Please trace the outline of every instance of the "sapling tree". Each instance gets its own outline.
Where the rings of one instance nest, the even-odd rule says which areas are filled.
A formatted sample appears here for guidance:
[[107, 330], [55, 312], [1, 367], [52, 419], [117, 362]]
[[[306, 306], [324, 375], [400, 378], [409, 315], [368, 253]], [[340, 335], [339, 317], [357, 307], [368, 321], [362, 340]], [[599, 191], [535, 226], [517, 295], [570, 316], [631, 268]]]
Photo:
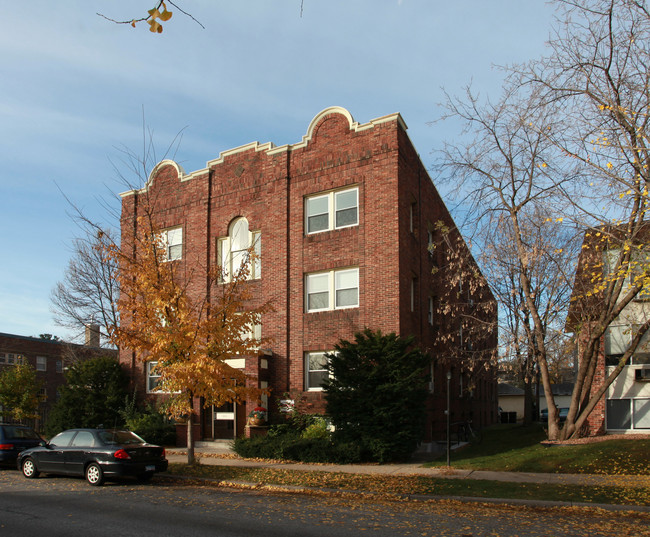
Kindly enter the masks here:
[[[165, 408], [168, 414], [177, 420], [186, 419], [187, 426], [188, 463], [193, 463], [194, 441], [192, 425], [195, 401], [200, 399], [205, 407], [260, 398], [261, 392], [244, 372], [228, 364], [228, 359], [257, 353], [262, 341], [252, 335], [263, 314], [272, 308], [269, 302], [253, 307], [247, 280], [255, 254], [252, 250], [236, 272], [224, 278], [223, 268], [217, 265], [208, 269], [184, 266], [168, 258], [166, 243], [150, 212], [137, 218], [134, 232], [119, 248], [113, 244], [103, 252], [107, 259], [119, 264], [120, 308], [120, 323], [110, 328], [113, 341], [121, 348], [134, 350], [138, 359], [152, 364], [152, 372], [159, 377], [157, 389], [166, 396]], [[194, 288], [199, 280], [208, 283], [204, 293]]]

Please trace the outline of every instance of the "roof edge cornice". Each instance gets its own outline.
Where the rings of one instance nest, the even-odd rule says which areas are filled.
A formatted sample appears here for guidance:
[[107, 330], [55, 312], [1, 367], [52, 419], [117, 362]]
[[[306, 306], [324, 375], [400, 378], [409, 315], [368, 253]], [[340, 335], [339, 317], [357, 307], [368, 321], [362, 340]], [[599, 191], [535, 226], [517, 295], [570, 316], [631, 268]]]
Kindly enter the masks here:
[[220, 152], [219, 157], [207, 162], [205, 168], [187, 174], [179, 164], [170, 159], [166, 159], [157, 164], [151, 172], [144, 186], [140, 189], [133, 189], [119, 194], [122, 198], [146, 192], [150, 188], [154, 178], [160, 168], [167, 165], [171, 165], [175, 167], [181, 182], [190, 180], [206, 173], [211, 167], [223, 163], [225, 158], [238, 153], [253, 150], [257, 152], [265, 152], [269, 155], [273, 155], [305, 148], [313, 138], [317, 124], [328, 115], [336, 114], [343, 115], [348, 121], [350, 131], [359, 132], [372, 129], [377, 126], [382, 124], [396, 121], [405, 132], [408, 128], [400, 113], [394, 113], [377, 118], [363, 124], [356, 122], [350, 112], [343, 107], [333, 106], [324, 109], [315, 116], [310, 123], [306, 132], [301, 141], [293, 144], [287, 144], [277, 147], [271, 142], [262, 143], [254, 142]]

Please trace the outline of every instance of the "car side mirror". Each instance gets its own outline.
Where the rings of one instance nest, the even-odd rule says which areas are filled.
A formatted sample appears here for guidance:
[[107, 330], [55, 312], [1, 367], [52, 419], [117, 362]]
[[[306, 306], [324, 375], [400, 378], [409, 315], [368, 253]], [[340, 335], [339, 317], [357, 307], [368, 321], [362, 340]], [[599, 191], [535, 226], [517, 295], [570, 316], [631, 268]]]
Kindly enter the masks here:
[[40, 443], [39, 441], [39, 446], [44, 447], [49, 447], [49, 444], [45, 441], [41, 441]]

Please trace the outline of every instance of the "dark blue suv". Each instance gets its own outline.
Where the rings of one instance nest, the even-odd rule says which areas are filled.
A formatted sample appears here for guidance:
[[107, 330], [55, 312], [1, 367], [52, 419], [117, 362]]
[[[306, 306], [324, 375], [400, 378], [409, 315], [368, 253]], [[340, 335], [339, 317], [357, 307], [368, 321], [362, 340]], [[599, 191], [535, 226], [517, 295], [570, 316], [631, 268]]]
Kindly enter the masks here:
[[18, 454], [28, 448], [39, 446], [43, 440], [32, 428], [22, 425], [4, 424], [0, 423], [0, 465], [10, 465], [15, 467]]

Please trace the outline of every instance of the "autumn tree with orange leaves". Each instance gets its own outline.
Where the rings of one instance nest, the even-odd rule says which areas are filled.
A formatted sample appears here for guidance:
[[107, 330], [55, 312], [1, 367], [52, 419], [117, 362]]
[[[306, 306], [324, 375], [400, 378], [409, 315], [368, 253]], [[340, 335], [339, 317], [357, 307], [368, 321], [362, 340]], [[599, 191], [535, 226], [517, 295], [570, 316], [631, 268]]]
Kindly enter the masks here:
[[159, 377], [158, 389], [167, 396], [165, 408], [172, 418], [187, 420], [188, 464], [194, 461], [194, 440], [192, 432], [192, 417], [195, 400], [199, 397], [205, 407], [260, 398], [262, 394], [242, 370], [231, 367], [226, 361], [238, 355], [256, 354], [262, 342], [251, 335], [262, 314], [270, 310], [270, 304], [248, 308], [250, 296], [246, 282], [255, 252], [250, 252], [238, 271], [224, 283], [222, 268], [217, 266], [207, 271], [208, 293], [201, 294], [190, 292], [195, 279], [206, 277], [205, 270], [185, 268], [182, 273], [178, 262], [168, 259], [164, 237], [148, 215], [137, 218], [137, 231], [131, 245], [109, 246], [104, 249], [106, 260], [119, 263], [120, 304], [121, 322], [110, 329], [113, 342], [121, 348], [131, 348], [140, 360], [155, 363], [153, 370]]
[[[500, 100], [483, 102], [469, 91], [463, 99], [448, 99], [449, 116], [462, 120], [473, 137], [468, 143], [448, 145], [443, 161], [452, 176], [455, 191], [467, 194], [464, 201], [473, 217], [466, 229], [489, 229], [491, 234], [508, 234], [513, 245], [515, 274], [510, 290], [521, 297], [520, 312], [525, 313], [528, 328], [526, 343], [539, 368], [549, 409], [548, 437], [557, 441], [586, 434], [588, 417], [626, 365], [650, 327], [650, 318], [643, 309], [633, 307], [650, 283], [647, 218], [650, 175], [650, 85], [648, 78], [650, 27], [650, 11], [645, 0], [555, 0], [560, 15], [549, 43], [550, 53], [538, 60], [510, 68]], [[552, 393], [549, 366], [548, 328], [543, 314], [559, 312], [566, 289], [580, 257], [567, 328], [579, 335], [578, 366], [568, 417], [562, 425]], [[628, 322], [625, 312], [638, 310], [627, 347], [596, 389], [594, 381], [602, 354], [601, 345], [611, 325]], [[540, 260], [556, 269], [565, 285], [541, 301], [532, 270]], [[540, 214], [544, 216], [544, 249], [527, 230], [529, 223]], [[587, 233], [580, 255], [567, 255]], [[490, 238], [474, 244], [490, 245]]]

